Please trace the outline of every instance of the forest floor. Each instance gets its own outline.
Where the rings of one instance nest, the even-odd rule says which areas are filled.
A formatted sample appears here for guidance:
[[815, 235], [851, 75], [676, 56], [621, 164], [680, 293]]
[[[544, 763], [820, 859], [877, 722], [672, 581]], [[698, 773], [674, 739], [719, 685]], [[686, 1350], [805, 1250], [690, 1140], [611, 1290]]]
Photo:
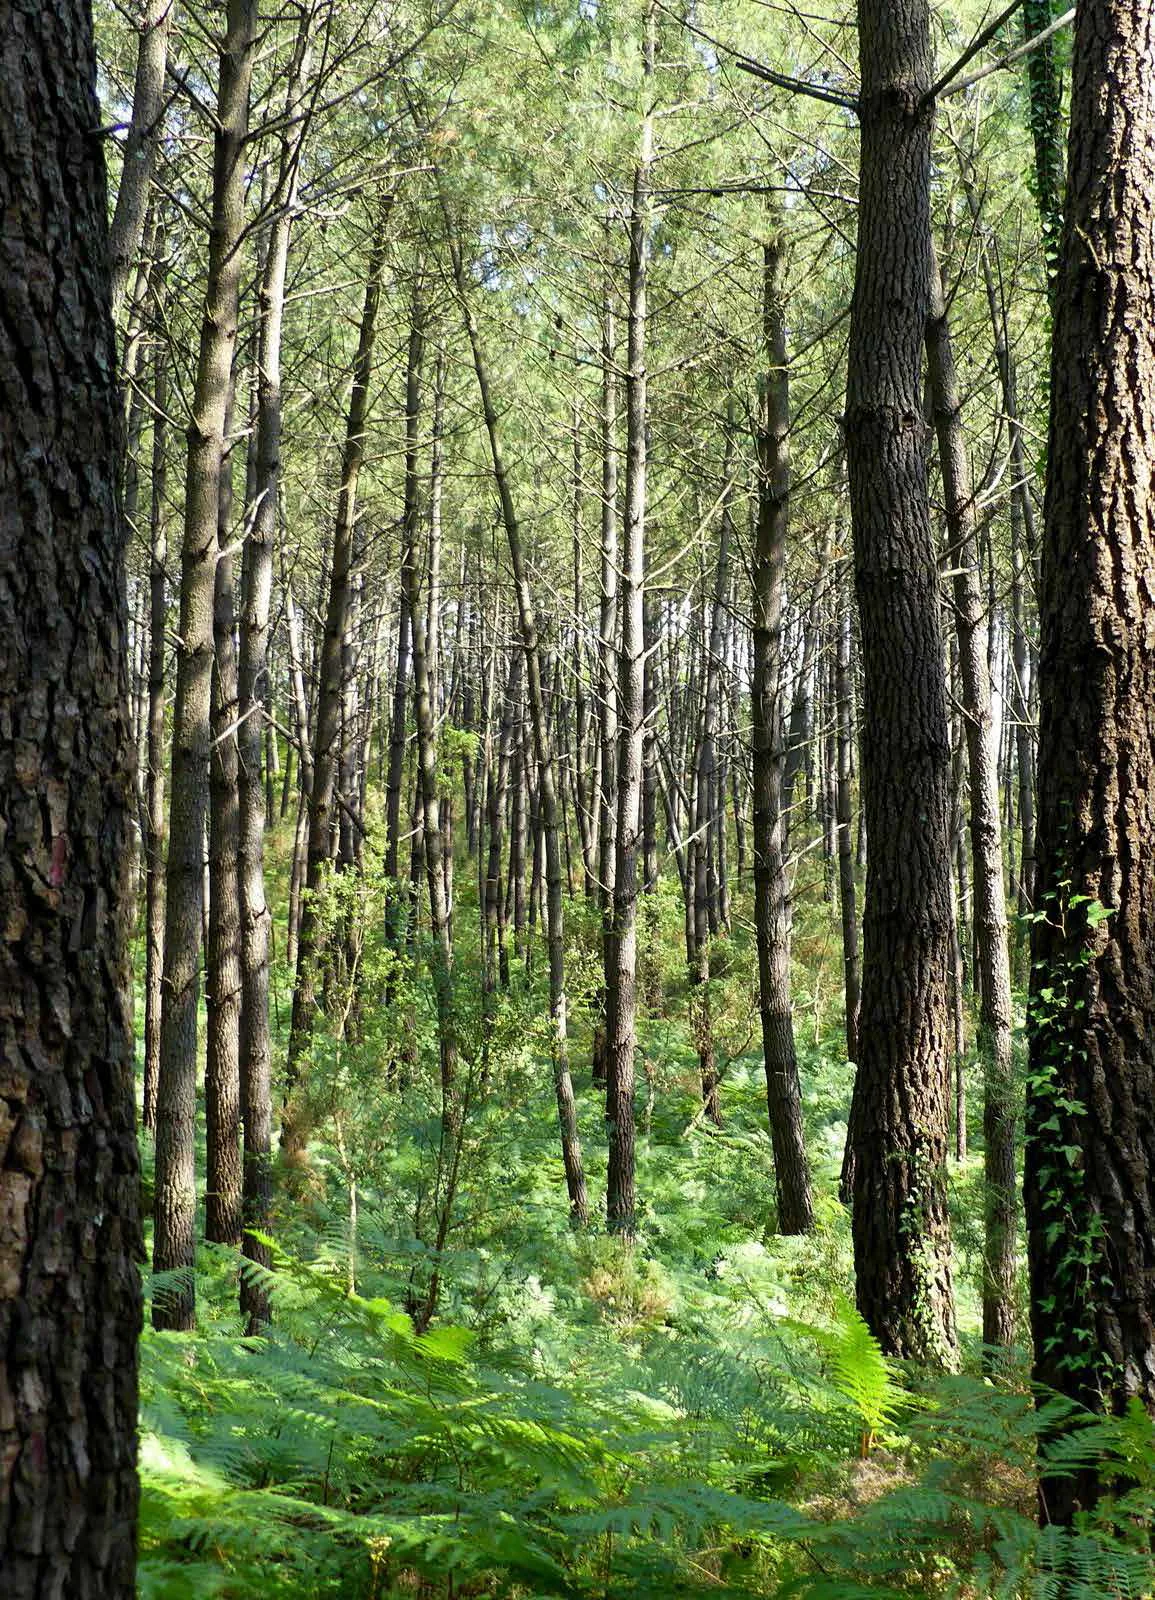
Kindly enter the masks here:
[[[777, 1236], [749, 929], [715, 944], [711, 1002], [722, 1082], [722, 1127], [702, 1120], [675, 884], [663, 883], [647, 913], [645, 981], [654, 1004], [639, 1031], [638, 1243], [628, 1248], [596, 1222], [580, 1232], [569, 1227], [547, 1051], [544, 954], [514, 961], [493, 1028], [482, 1030], [476, 990], [476, 891], [459, 864], [456, 983], [470, 1086], [452, 1228], [440, 1258], [436, 1316], [420, 1335], [405, 1310], [424, 1300], [432, 1270], [440, 1127], [432, 1003], [425, 975], [393, 971], [390, 1006], [370, 1005], [390, 961], [369, 937], [348, 990], [360, 1010], [357, 1044], [319, 1033], [312, 1058], [314, 1139], [305, 1166], [279, 1175], [268, 1335], [246, 1340], [236, 1301], [237, 1252], [205, 1245], [198, 1262], [198, 1332], [145, 1334], [142, 1409], [144, 1499], [141, 1594], [175, 1600], [183, 1596], [594, 1595], [1046, 1594], [1053, 1575], [1081, 1562], [1085, 1595], [1149, 1594], [1150, 1564], [1125, 1529], [1097, 1528], [1049, 1541], [1035, 1530], [1032, 1464], [1039, 1431], [1022, 1349], [983, 1371], [978, 1294], [982, 1240], [981, 1154], [951, 1167], [951, 1201], [964, 1373], [946, 1378], [887, 1364], [854, 1309], [849, 1217], [836, 1198], [851, 1080], [842, 1038], [838, 932], [820, 883], [798, 896], [794, 935], [796, 1028], [818, 1224], [810, 1237]], [[594, 1219], [606, 1185], [603, 1109], [588, 1072], [598, 930], [592, 909], [574, 901], [570, 918], [571, 1052]], [[382, 1067], [413, 1036], [418, 1051], [403, 1091]], [[380, 927], [380, 884], [357, 889], [360, 927]], [[283, 1041], [290, 997], [282, 961], [275, 1006]], [[287, 833], [273, 835], [282, 896]]]

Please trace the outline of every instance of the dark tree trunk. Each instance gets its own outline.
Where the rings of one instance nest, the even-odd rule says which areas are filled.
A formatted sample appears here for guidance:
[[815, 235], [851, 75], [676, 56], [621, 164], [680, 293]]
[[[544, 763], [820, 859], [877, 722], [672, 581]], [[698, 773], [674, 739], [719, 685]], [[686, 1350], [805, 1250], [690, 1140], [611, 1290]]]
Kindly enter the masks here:
[[221, 46], [208, 274], [192, 420], [189, 425], [177, 667], [173, 719], [170, 832], [167, 864], [161, 1059], [157, 1103], [156, 1182], [153, 1266], [157, 1273], [180, 1271], [182, 1278], [154, 1301], [152, 1315], [157, 1328], [189, 1329], [194, 1323], [195, 1171], [197, 1023], [204, 886], [205, 827], [209, 787], [215, 572], [225, 423], [236, 334], [242, 263], [240, 246], [244, 221], [245, 146], [257, 8], [254, 0], [229, 0], [226, 30]]
[[948, 841], [950, 760], [936, 558], [930, 522], [921, 395], [922, 347], [928, 308], [930, 220], [930, 34], [926, 0], [860, 0], [861, 170], [856, 271], [848, 360], [846, 435], [864, 675], [862, 789], [870, 846], [866, 888], [858, 1069], [850, 1124], [854, 1147], [854, 1239], [858, 1307], [888, 1353], [953, 1365], [957, 1357], [945, 1175], [950, 1054], [948, 997], [951, 917]]
[[[1048, 474], [1042, 559], [1038, 789], [1038, 900], [1041, 919], [1034, 924], [1025, 1184], [1036, 1379], [1095, 1410], [1121, 1411], [1133, 1397], [1155, 1414], [1155, 879], [1151, 859], [1155, 823], [1155, 651], [1152, 642], [1151, 572], [1155, 569], [1155, 237], [1150, 220], [1155, 181], [1155, 38], [1149, 13], [1113, 0], [1084, 0], [1076, 18], [1065, 228], [1055, 303]], [[1100, 1489], [1091, 1471], [1045, 1483], [1045, 1515], [1063, 1524]]]
[[0, 305], [0, 724], [0, 922], [0, 1383], [0, 1585], [7, 1600], [130, 1600], [134, 1594], [140, 1229], [128, 951], [134, 800], [126, 638], [125, 541], [116, 488], [122, 439], [110, 305], [106, 197], [90, 7], [69, 0], [50, 6], [25, 1], [5, 7], [0, 33]]
[[784, 295], [785, 254], [779, 237], [765, 244], [763, 326], [767, 364], [757, 438], [758, 496], [754, 557], [752, 700], [754, 905], [757, 939], [761, 1025], [769, 1123], [775, 1163], [779, 1231], [790, 1234], [809, 1232], [813, 1225], [810, 1173], [803, 1132], [800, 1085], [794, 1039], [790, 970], [790, 904], [784, 857], [783, 786], [786, 757], [782, 737], [782, 606], [790, 489], [789, 398]]

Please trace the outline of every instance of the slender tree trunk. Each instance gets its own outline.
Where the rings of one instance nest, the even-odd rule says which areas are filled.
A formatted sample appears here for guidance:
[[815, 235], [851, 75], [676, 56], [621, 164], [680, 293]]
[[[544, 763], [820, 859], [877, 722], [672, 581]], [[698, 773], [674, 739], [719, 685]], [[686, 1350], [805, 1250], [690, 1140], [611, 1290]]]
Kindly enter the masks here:
[[[1026, 58], [1030, 123], [1034, 152], [1034, 190], [1040, 216], [1049, 290], [1053, 303], [1061, 240], [1064, 180], [1064, 157], [1062, 140], [1061, 81], [1052, 38], [1033, 48]], [[1053, 0], [1024, 0], [1022, 11], [1024, 37], [1029, 40], [1048, 29], [1055, 16]]]
[[168, 350], [162, 342], [157, 348], [155, 360], [150, 523], [150, 626], [146, 772], [145, 891], [145, 1008], [143, 1126], [151, 1133], [155, 1128], [161, 1037], [163, 950], [165, 908], [164, 869], [166, 826], [164, 797], [165, 761], [165, 675], [167, 603], [166, 590], [167, 528], [166, 520], [167, 462]]
[[858, 1067], [851, 1121], [854, 1144], [854, 1241], [858, 1307], [888, 1353], [953, 1366], [957, 1356], [946, 1188], [949, 1065], [950, 880], [948, 842], [950, 756], [936, 557], [931, 531], [920, 389], [929, 282], [931, 75], [929, 15], [925, 0], [859, 0], [861, 165], [856, 272], [848, 360], [846, 435], [864, 675], [862, 789], [870, 846], [866, 888]]
[[584, 1225], [589, 1213], [574, 1094], [568, 1061], [567, 1014], [564, 960], [564, 906], [556, 777], [549, 725], [547, 721], [538, 628], [512, 491], [502, 452], [497, 417], [476, 322], [469, 301], [462, 257], [455, 245], [453, 265], [471, 347], [514, 580], [537, 773], [545, 858], [547, 904], [546, 908], [553, 1076], [571, 1220]]
[[497, 752], [488, 773], [487, 816], [488, 851], [483, 894], [484, 919], [483, 988], [487, 1019], [492, 1015], [492, 997], [498, 986], [501, 961], [500, 947], [502, 932], [500, 909], [502, 892], [501, 871], [506, 791], [518, 705], [520, 700], [523, 653], [515, 649], [510, 659], [499, 727]]
[[109, 237], [113, 316], [118, 318], [143, 236], [149, 193], [161, 137], [161, 122], [165, 101], [165, 80], [169, 37], [175, 0], [140, 0], [136, 25], [139, 36], [131, 119], [124, 144], [122, 170]]
[[847, 1060], [857, 1062], [861, 978], [852, 830], [852, 774], [853, 718], [852, 623], [850, 598], [843, 580], [837, 586], [838, 607], [835, 682], [837, 733], [837, 786], [836, 803], [839, 897], [842, 934]]
[[[433, 687], [429, 673], [427, 614], [421, 595], [417, 571], [418, 548], [415, 542], [406, 544], [406, 559], [402, 573], [412, 625], [414, 699], [424, 862], [429, 901], [433, 952], [433, 978], [438, 1028], [441, 1092], [441, 1133], [438, 1164], [437, 1229], [431, 1275], [424, 1300], [414, 1311], [416, 1325], [423, 1331], [436, 1309], [440, 1280], [440, 1260], [451, 1224], [459, 1170], [463, 1117], [461, 1086], [458, 1080], [458, 1043], [453, 991], [453, 957], [444, 874]], [[410, 415], [412, 421], [419, 412], [419, 391]]]
[[[1155, 239], [1150, 220], [1155, 181], [1155, 33], [1150, 12], [1110, 0], [1084, 0], [1075, 23], [1065, 227], [1056, 292], [1041, 593], [1038, 888], [1040, 918], [1033, 925], [1025, 1193], [1036, 1379], [1096, 1411], [1120, 1412], [1135, 1399], [1155, 1414], [1155, 880], [1150, 859], [1155, 826], [1155, 651], [1152, 647], [1151, 574], [1155, 566]], [[1090, 1467], [1044, 1483], [1044, 1515], [1062, 1524], [1093, 1503], [1102, 1486]]]
[[695, 825], [690, 843], [690, 866], [694, 879], [693, 905], [694, 943], [687, 953], [690, 961], [691, 1010], [699, 1060], [699, 1075], [706, 1117], [717, 1126], [722, 1123], [711, 1011], [710, 978], [711, 911], [716, 925], [717, 876], [710, 871], [711, 846], [717, 799], [717, 769], [716, 740], [732, 520], [731, 499], [733, 441], [728, 432], [724, 475], [727, 481], [723, 499], [720, 534], [709, 630], [706, 643], [695, 773]]
[[603, 1086], [606, 1080], [605, 969], [613, 936], [613, 903], [616, 860], [616, 761], [618, 730], [616, 660], [620, 630], [618, 558], [618, 419], [617, 344], [612, 292], [607, 290], [602, 323], [602, 352], [603, 386], [601, 423], [602, 433], [601, 586], [597, 667], [597, 699], [600, 722], [600, 787], [598, 793], [598, 887], [602, 921], [603, 967], [594, 1031], [591, 1068], [593, 1083]]
[[[399, 882], [401, 822], [401, 799], [405, 764], [410, 642], [412, 622], [407, 587], [403, 582], [398, 618], [386, 788], [386, 843], [385, 872], [387, 880], [386, 939], [395, 948], [399, 948], [402, 932], [402, 895]], [[401, 558], [402, 573], [412, 564], [419, 532], [419, 414], [420, 378], [424, 352], [426, 313], [417, 287], [413, 293], [406, 361], [406, 446]]]
[[0, 1584], [7, 1600], [130, 1600], [134, 1594], [140, 1226], [128, 938], [133, 895], [131, 842], [135, 803], [126, 642], [125, 537], [116, 488], [123, 440], [110, 303], [106, 198], [90, 8], [65, 0], [61, 4], [8, 6], [0, 33], [0, 305], [0, 503], [0, 724], [0, 783], [4, 820], [0, 841], [0, 1055], [3, 1073], [0, 1178]]
[[257, 17], [255, 0], [230, 0], [220, 60], [208, 274], [192, 420], [189, 426], [179, 632], [173, 721], [170, 832], [167, 863], [161, 1056], [157, 1103], [156, 1182], [153, 1265], [157, 1273], [179, 1271], [183, 1276], [153, 1302], [153, 1323], [159, 1328], [189, 1329], [195, 1321], [195, 1161], [197, 1022], [204, 885], [205, 828], [209, 781], [215, 573], [225, 423], [236, 334], [242, 259], [240, 247], [244, 222], [244, 154]]
[[607, 1181], [607, 1217], [611, 1230], [630, 1240], [636, 1229], [634, 1084], [636, 1051], [638, 863], [644, 729], [644, 593], [647, 474], [647, 299], [651, 220], [650, 183], [653, 154], [653, 103], [656, 37], [656, 0], [646, 0], [643, 28], [643, 106], [639, 153], [635, 168], [629, 225], [629, 280], [626, 394], [626, 478], [620, 573], [621, 638], [617, 696], [618, 719], [616, 840], [612, 938], [606, 946], [606, 1098], [609, 1150]]
[[210, 769], [209, 862], [209, 929], [205, 968], [206, 1027], [207, 1041], [205, 1080], [206, 1160], [205, 1236], [210, 1241], [239, 1247], [242, 1235], [241, 1208], [242, 1170], [240, 1132], [241, 910], [237, 864], [240, 842], [237, 666], [235, 640], [234, 559], [229, 545], [232, 534], [232, 431], [234, 404], [231, 398], [225, 412], [226, 453], [222, 471], [214, 602], [214, 664], [212, 694], [212, 748]]
[[308, 807], [309, 826], [304, 901], [302, 905], [286, 1077], [287, 1096], [282, 1118], [281, 1143], [289, 1157], [300, 1157], [307, 1137], [308, 1119], [303, 1107], [295, 1104], [302, 1060], [311, 1037], [317, 1000], [315, 968], [323, 937], [317, 918], [316, 897], [325, 865], [329, 859], [342, 705], [342, 648], [349, 606], [358, 478], [364, 458], [375, 337], [385, 253], [385, 231], [394, 196], [386, 192], [380, 199], [367, 270], [364, 301], [350, 397], [330, 567], [328, 604], [318, 677], [317, 706]]
[[779, 1232], [808, 1233], [813, 1225], [810, 1174], [803, 1133], [800, 1086], [794, 1038], [790, 972], [790, 908], [784, 858], [783, 791], [786, 756], [782, 739], [782, 605], [790, 490], [789, 405], [785, 304], [785, 251], [776, 235], [764, 244], [764, 336], [767, 360], [757, 438], [758, 494], [754, 557], [752, 703], [754, 906], [757, 939], [761, 1026], [770, 1133], [774, 1152]]
[[[243, 1251], [259, 1267], [269, 1267], [272, 1253], [257, 1235], [267, 1235], [271, 1227], [272, 1175], [271, 1049], [269, 1007], [271, 913], [267, 904], [264, 868], [264, 824], [260, 780], [261, 715], [270, 691], [269, 637], [282, 430], [281, 353], [288, 257], [297, 196], [301, 144], [287, 135], [282, 142], [278, 195], [280, 207], [270, 230], [259, 292], [257, 403], [252, 523], [246, 555], [239, 654], [240, 826], [238, 870], [242, 918], [240, 1079], [243, 1134]], [[250, 1333], [258, 1333], [269, 1317], [268, 1297], [258, 1278], [241, 1275], [240, 1306]], [[307, 73], [308, 25], [302, 21], [285, 107], [287, 118], [296, 112]], [[303, 683], [298, 686], [300, 734], [304, 745], [308, 735]], [[296, 649], [291, 645], [291, 670], [300, 673]]]
[[984, 1208], [983, 1343], [1007, 1347], [1013, 1343], [1016, 1223], [1016, 1102], [1012, 1049], [1012, 1006], [1001, 833], [997, 737], [994, 722], [988, 660], [988, 628], [979, 581], [975, 505], [952, 345], [940, 278], [932, 247], [930, 312], [926, 334], [930, 393], [944, 488], [965, 739], [969, 772], [971, 844], [974, 878], [974, 915], [980, 995], [979, 1050], [984, 1072]]

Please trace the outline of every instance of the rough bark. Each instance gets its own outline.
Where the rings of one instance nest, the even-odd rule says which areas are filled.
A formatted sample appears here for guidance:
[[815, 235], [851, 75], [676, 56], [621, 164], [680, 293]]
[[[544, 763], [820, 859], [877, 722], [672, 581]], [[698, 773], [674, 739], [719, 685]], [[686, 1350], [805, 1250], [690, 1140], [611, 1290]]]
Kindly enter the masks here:
[[6, 5], [0, 30], [0, 548], [0, 920], [0, 1368], [0, 1586], [8, 1600], [130, 1600], [134, 1593], [140, 1229], [128, 957], [134, 788], [126, 649], [125, 534], [116, 498], [122, 430], [110, 305], [104, 161], [99, 140], [90, 8], [71, 0], [48, 7], [28, 2]]
[[[1155, 16], [1111, 0], [1086, 0], [1076, 16], [1065, 228], [1055, 300], [1048, 471], [1042, 551], [1038, 789], [1039, 920], [1034, 922], [1025, 1186], [1036, 1378], [1096, 1410], [1119, 1411], [1134, 1397], [1155, 1413], [1155, 880], [1150, 857], [1155, 828], [1155, 646], [1152, 630], [1155, 529]], [[1099, 1491], [1092, 1471], [1045, 1484], [1045, 1514], [1064, 1524]]]
[[888, 1353], [953, 1365], [957, 1358], [945, 1176], [950, 1051], [948, 994], [951, 914], [948, 839], [950, 757], [936, 559], [929, 513], [920, 375], [929, 291], [931, 72], [929, 16], [925, 0], [860, 0], [861, 164], [855, 286], [851, 317], [845, 426], [864, 675], [862, 797], [870, 843], [864, 915], [859, 1054], [850, 1133], [854, 1141], [854, 1242], [858, 1307]]

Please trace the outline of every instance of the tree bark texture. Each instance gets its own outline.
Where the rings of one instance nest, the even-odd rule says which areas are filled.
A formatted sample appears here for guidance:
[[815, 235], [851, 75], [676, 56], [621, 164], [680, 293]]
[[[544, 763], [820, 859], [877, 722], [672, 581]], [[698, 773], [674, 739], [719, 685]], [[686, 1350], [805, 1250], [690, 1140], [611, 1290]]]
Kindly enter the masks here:
[[[1066, 218], [1055, 302], [1048, 471], [1042, 556], [1038, 789], [1038, 912], [1033, 932], [1025, 1194], [1036, 1379], [1097, 1410], [1119, 1411], [1134, 1396], [1155, 1413], [1155, 874], [1150, 863], [1155, 824], [1155, 143], [1155, 13], [1111, 0], [1086, 0], [1076, 15]], [[1046, 1515], [1064, 1524], [1098, 1493], [1093, 1473], [1046, 1484]]]
[[0, 1583], [7, 1600], [130, 1600], [134, 1593], [140, 1230], [128, 958], [134, 789], [126, 646], [125, 537], [116, 495], [122, 432], [111, 316], [104, 159], [92, 130], [99, 124], [90, 10], [70, 0], [48, 7], [25, 0], [0, 8], [0, 511], [0, 991]]
[[888, 1353], [953, 1365], [957, 1358], [945, 1176], [950, 1058], [949, 983], [951, 896], [948, 843], [950, 758], [936, 556], [930, 523], [921, 378], [930, 270], [930, 35], [926, 0], [863, 0], [859, 7], [861, 172], [855, 284], [851, 318], [845, 423], [863, 665], [862, 797], [870, 843], [864, 913], [859, 1057], [849, 1133], [854, 1142], [854, 1242], [858, 1307]]

